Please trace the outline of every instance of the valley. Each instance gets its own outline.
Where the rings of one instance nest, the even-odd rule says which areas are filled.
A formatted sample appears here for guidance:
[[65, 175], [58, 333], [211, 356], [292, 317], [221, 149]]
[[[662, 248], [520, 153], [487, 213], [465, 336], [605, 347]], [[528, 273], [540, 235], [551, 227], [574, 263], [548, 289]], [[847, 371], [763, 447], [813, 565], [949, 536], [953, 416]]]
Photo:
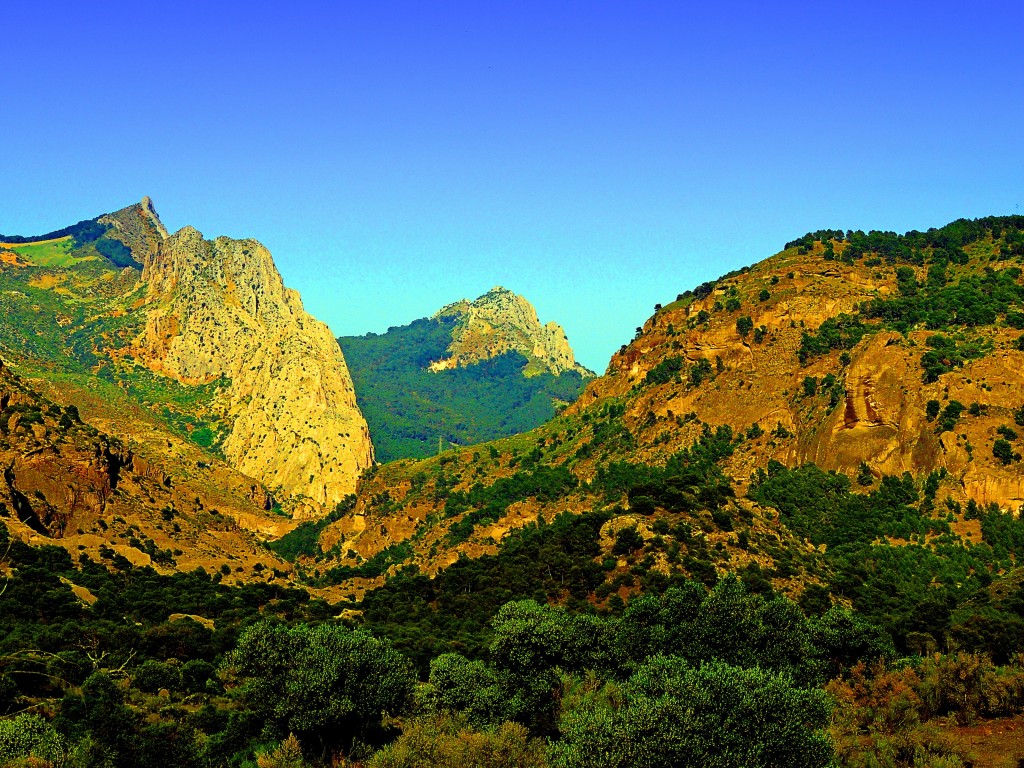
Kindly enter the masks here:
[[[267, 250], [254, 240], [205, 239], [191, 227], [170, 235], [146, 198], [140, 204], [36, 238], [0, 238], [0, 420], [7, 585], [16, 600], [0, 599], [3, 707], [38, 706], [59, 719], [32, 725], [65, 760], [90, 737], [111, 765], [139, 764], [162, 738], [180, 745], [167, 765], [338, 764], [413, 765], [411, 754], [435, 749], [435, 764], [547, 765], [952, 766], [974, 765], [972, 728], [1013, 721], [1024, 712], [1024, 605], [1021, 437], [1024, 411], [1024, 216], [963, 220], [922, 233], [815, 231], [770, 258], [663, 299], [598, 377], [577, 364], [561, 327], [541, 324], [528, 300], [500, 287], [378, 336], [334, 338], [284, 285]], [[120, 731], [99, 731], [97, 701], [118, 715]], [[65, 683], [22, 681], [40, 663]]]

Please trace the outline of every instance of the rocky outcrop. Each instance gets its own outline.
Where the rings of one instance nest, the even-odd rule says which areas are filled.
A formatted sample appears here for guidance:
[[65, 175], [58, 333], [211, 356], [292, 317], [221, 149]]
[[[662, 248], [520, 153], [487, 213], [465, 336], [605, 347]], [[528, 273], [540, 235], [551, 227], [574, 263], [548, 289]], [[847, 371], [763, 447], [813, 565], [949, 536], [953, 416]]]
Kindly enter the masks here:
[[188, 386], [213, 384], [209, 410], [230, 427], [220, 447], [232, 466], [277, 491], [312, 502], [306, 509], [314, 514], [354, 491], [358, 475], [374, 461], [367, 425], [357, 407], [351, 379], [341, 351], [326, 325], [306, 314], [298, 293], [285, 287], [268, 250], [255, 240], [235, 240], [224, 237], [209, 241], [191, 226], [169, 235], [147, 197], [142, 202], [98, 219], [110, 227], [107, 234], [130, 247], [134, 259], [142, 265], [140, 298], [129, 309], [140, 314], [141, 335], [121, 355]]
[[145, 266], [152, 262], [159, 250], [160, 244], [170, 236], [156, 212], [151, 199], [147, 195], [140, 203], [127, 207], [116, 212], [99, 217], [98, 221], [109, 226], [107, 236], [118, 240], [131, 249], [133, 258]]
[[[342, 353], [326, 325], [305, 313], [298, 293], [285, 287], [268, 250], [255, 240], [235, 240], [223, 237], [209, 242], [191, 226], [166, 237], [150, 206], [144, 203], [113, 215], [144, 269], [146, 327], [131, 355], [152, 370], [189, 385], [220, 383], [216, 406], [232, 426], [221, 448], [234, 467], [276, 489], [306, 498], [320, 506], [332, 505], [354, 490], [357, 476], [374, 461], [367, 426], [356, 404], [353, 387]], [[148, 251], [155, 235], [161, 237], [154, 252]], [[137, 226], [133, 232], [125, 221]]]
[[58, 538], [82, 525], [90, 525], [103, 514], [110, 498], [124, 475], [131, 472], [132, 456], [120, 443], [90, 429], [39, 396], [0, 362], [0, 460], [3, 468], [0, 496], [7, 511], [11, 511], [22, 522], [44, 536]]
[[566, 371], [575, 371], [584, 376], [594, 376], [593, 372], [576, 363], [573, 352], [563, 329], [553, 321], [542, 326], [535, 309], [524, 297], [498, 286], [472, 302], [465, 299], [442, 308], [434, 317], [441, 318], [455, 318], [456, 323], [447, 357], [432, 364], [431, 369], [436, 371], [466, 366], [509, 352], [520, 352], [531, 362], [526, 374], [546, 371], [556, 375]]
[[[971, 331], [991, 342], [993, 352], [942, 375], [939, 381], [925, 383], [920, 360], [933, 331], [918, 329], [902, 334], [868, 322], [868, 334], [850, 350], [835, 349], [801, 364], [798, 355], [803, 336], [837, 315], [856, 315], [866, 301], [898, 293], [892, 268], [883, 271], [863, 263], [847, 265], [789, 251], [720, 281], [710, 293], [681, 299], [656, 312], [635, 339], [612, 358], [607, 375], [593, 381], [569, 412], [580, 412], [612, 398], [626, 400], [625, 421], [637, 440], [631, 458], [660, 462], [670, 449], [685, 447], [696, 435], [678, 417], [689, 413], [710, 424], [729, 424], [736, 432], [745, 432], [755, 424], [769, 434], [749, 442], [731, 458], [729, 469], [739, 487], [772, 458], [790, 467], [810, 463], [855, 477], [865, 464], [876, 478], [885, 475], [944, 473], [943, 494], [964, 503], [968, 499], [1017, 511], [1024, 507], [1024, 474], [1018, 461], [1004, 466], [992, 453], [1001, 425], [1014, 425], [1015, 413], [1024, 403], [1024, 358], [1014, 329], [992, 326]], [[944, 408], [953, 401], [972, 407], [948, 431], [926, 413], [929, 400]], [[677, 373], [657, 386], [647, 378], [658, 366], [670, 363]], [[702, 384], [694, 384], [689, 371], [701, 359], [711, 364]], [[749, 315], [753, 331], [741, 336], [736, 322]], [[808, 395], [803, 384], [808, 377], [818, 383], [817, 395]], [[732, 297], [741, 303], [738, 309], [727, 307]], [[826, 377], [835, 382], [825, 390]]]

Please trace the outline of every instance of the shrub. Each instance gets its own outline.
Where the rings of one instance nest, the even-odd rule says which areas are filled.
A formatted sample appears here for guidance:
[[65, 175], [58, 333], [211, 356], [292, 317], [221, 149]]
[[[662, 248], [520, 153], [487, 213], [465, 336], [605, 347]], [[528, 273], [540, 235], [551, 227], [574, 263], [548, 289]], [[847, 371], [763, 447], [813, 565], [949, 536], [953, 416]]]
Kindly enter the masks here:
[[154, 660], [147, 660], [137, 667], [133, 676], [133, 683], [138, 689], [148, 693], [155, 693], [162, 689], [176, 690], [180, 688], [182, 683], [180, 671], [176, 667]]
[[644, 545], [644, 539], [635, 526], [630, 526], [621, 529], [617, 532], [614, 544], [612, 550], [613, 554], [620, 555], [628, 554], [635, 551]]
[[1000, 460], [1002, 464], [1007, 465], [1016, 460], [1020, 460], [1020, 455], [1015, 453], [1011, 444], [1006, 439], [1000, 438], [995, 441], [993, 445], [993, 455]]
[[402, 732], [398, 739], [377, 753], [367, 764], [371, 768], [544, 768], [548, 765], [543, 741], [530, 737], [527, 729], [517, 723], [507, 722], [489, 730], [474, 730], [463, 716], [449, 713], [439, 713], [401, 722]]

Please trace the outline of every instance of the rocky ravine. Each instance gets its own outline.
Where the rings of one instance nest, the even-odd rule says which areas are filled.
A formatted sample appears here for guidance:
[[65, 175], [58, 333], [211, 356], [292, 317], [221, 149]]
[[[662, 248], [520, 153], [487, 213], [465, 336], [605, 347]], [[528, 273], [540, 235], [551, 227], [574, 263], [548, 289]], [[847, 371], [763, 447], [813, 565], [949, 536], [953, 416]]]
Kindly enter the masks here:
[[498, 285], [474, 301], [464, 299], [442, 308], [434, 317], [457, 317], [452, 343], [448, 350], [449, 356], [432, 364], [431, 369], [435, 371], [467, 366], [512, 351], [519, 352], [531, 360], [526, 374], [546, 371], [558, 376], [561, 372], [574, 370], [586, 377], [595, 374], [576, 362], [564, 330], [557, 323], [551, 322], [541, 326], [536, 310], [525, 298]]
[[218, 407], [232, 426], [221, 448], [232, 465], [273, 488], [310, 500], [305, 512], [314, 514], [354, 491], [359, 473], [373, 463], [373, 451], [366, 424], [356, 404], [353, 386], [342, 353], [326, 325], [305, 313], [298, 293], [285, 287], [268, 250], [255, 240], [237, 240], [221, 237], [209, 242], [191, 226], [168, 236], [148, 200], [104, 217], [143, 265], [145, 333], [127, 353], [153, 371], [189, 385], [227, 380]]

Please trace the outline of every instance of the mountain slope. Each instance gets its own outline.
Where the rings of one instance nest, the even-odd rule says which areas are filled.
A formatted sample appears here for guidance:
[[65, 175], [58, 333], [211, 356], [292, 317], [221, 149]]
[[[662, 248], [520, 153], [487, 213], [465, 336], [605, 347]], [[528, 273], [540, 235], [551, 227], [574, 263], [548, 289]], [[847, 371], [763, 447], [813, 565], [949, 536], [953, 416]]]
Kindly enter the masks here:
[[[404, 587], [387, 588], [389, 605], [439, 590], [409, 573], [439, 575], [456, 565], [462, 590], [482, 589], [489, 562], [540, 525], [568, 512], [586, 519], [594, 553], [565, 566], [581, 575], [600, 564], [603, 575], [581, 581], [552, 569], [535, 575], [551, 600], [581, 600], [614, 610], [615, 601], [687, 577], [713, 581], [718, 573], [739, 572], [749, 584], [785, 591], [812, 607], [849, 601], [906, 643], [913, 632], [975, 648], [998, 647], [995, 634], [967, 635], [981, 619], [974, 595], [1013, 570], [1024, 549], [1024, 526], [1014, 514], [1023, 499], [1020, 426], [1024, 418], [1024, 281], [1024, 218], [1010, 217], [952, 224], [926, 233], [816, 233], [793, 243], [777, 256], [682, 294], [655, 314], [567, 412], [529, 433], [420, 462], [386, 465], [362, 484], [354, 507], [325, 528], [296, 562], [312, 583], [339, 583], [400, 623], [374, 596], [388, 574]], [[460, 566], [463, 557], [484, 558], [479, 567]], [[1001, 627], [1020, 620], [1000, 612]]]
[[[130, 443], [96, 427], [123, 427], [125, 411], [118, 409], [116, 418], [103, 419], [106, 390], [63, 405], [45, 396], [6, 366], [0, 363], [0, 462], [4, 467], [0, 493], [0, 518], [17, 537], [36, 545], [58, 544], [78, 558], [84, 555], [111, 565], [120, 558], [138, 566], [151, 565], [162, 571], [207, 568], [211, 573], [222, 568], [236, 580], [264, 581], [291, 568], [262, 547], [257, 537], [278, 536], [294, 527], [292, 523], [268, 512], [271, 500], [259, 484], [218, 461], [205, 461], [202, 451], [160, 428], [143, 413], [134, 414], [134, 435]], [[151, 432], [137, 440], [146, 424]], [[68, 392], [58, 385], [57, 398]], [[92, 413], [87, 422], [81, 414]]]
[[551, 418], [559, 405], [567, 404], [577, 397], [591, 373], [574, 362], [572, 351], [558, 325], [541, 326], [532, 306], [522, 297], [498, 287], [474, 302], [464, 301], [449, 305], [432, 317], [389, 329], [387, 333], [337, 339], [351, 368], [359, 405], [369, 424], [379, 461], [435, 455], [440, 440], [442, 447], [474, 444], [531, 429]]

